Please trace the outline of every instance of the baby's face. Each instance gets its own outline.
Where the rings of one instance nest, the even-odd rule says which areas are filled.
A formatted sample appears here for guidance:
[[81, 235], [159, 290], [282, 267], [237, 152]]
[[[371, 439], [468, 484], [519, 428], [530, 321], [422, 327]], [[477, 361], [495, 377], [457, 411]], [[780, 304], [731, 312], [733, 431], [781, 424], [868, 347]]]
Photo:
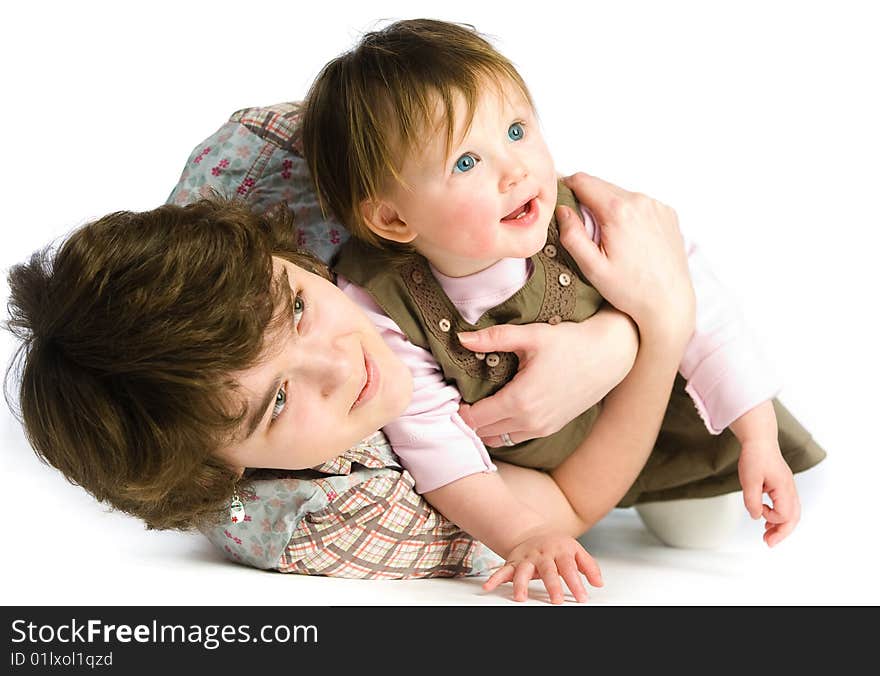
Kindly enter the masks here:
[[487, 81], [475, 107], [472, 125], [465, 134], [466, 105], [462, 97], [457, 97], [455, 108], [456, 125], [451, 152], [446, 153], [445, 132], [442, 124], [423, 149], [409, 154], [402, 166], [403, 186], [393, 181], [386, 198], [415, 237], [411, 244], [441, 272], [450, 276], [464, 276], [486, 268], [503, 258], [514, 257], [525, 258], [535, 254], [546, 242], [546, 231], [555, 207], [557, 184], [555, 168], [531, 105], [513, 84], [505, 84], [501, 89]]
[[240, 393], [248, 403], [248, 413], [237, 440], [219, 451], [220, 457], [233, 467], [300, 469], [316, 466], [337, 456], [402, 413], [411, 396], [412, 380], [409, 370], [389, 348], [367, 316], [339, 289], [330, 282], [276, 256], [273, 261], [275, 278], [284, 278], [289, 283], [293, 310], [292, 322], [278, 329], [261, 360], [251, 368], [235, 375]]

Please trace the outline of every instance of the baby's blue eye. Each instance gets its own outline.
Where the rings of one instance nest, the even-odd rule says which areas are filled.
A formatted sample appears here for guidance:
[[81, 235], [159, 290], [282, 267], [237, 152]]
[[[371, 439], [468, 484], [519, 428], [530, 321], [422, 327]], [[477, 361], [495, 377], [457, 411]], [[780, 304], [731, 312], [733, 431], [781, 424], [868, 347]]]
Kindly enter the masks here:
[[517, 141], [522, 139], [524, 135], [524, 131], [523, 127], [521, 123], [516, 122], [516, 123], [511, 124], [508, 130], [508, 135], [509, 139], [513, 141]]
[[472, 154], [464, 154], [456, 160], [454, 171], [462, 173], [466, 172], [474, 168], [478, 160]]
[[287, 399], [286, 391], [283, 386], [277, 393], [271, 416], [271, 420], [274, 421], [283, 410], [286, 404], [286, 397]]

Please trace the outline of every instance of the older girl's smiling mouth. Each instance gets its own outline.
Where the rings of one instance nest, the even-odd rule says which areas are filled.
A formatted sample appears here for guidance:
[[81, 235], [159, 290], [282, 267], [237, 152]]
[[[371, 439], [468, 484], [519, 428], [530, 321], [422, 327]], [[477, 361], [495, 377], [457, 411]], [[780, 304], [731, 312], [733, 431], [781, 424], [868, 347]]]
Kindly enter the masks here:
[[350, 410], [352, 410], [372, 399], [378, 389], [380, 382], [380, 373], [377, 365], [369, 353], [364, 350], [364, 381], [357, 397], [353, 403]]

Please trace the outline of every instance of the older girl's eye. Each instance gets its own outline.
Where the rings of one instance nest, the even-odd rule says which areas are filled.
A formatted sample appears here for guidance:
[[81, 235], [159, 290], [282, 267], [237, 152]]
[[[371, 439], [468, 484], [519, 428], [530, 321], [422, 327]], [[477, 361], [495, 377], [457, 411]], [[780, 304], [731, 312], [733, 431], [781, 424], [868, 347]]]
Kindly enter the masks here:
[[287, 397], [286, 390], [286, 386], [282, 386], [277, 393], [271, 416], [271, 420], [274, 421], [281, 413], [284, 409]]
[[524, 129], [522, 123], [516, 122], [511, 124], [508, 130], [508, 136], [510, 140], [515, 141], [521, 140], [524, 136]]
[[478, 161], [474, 156], [469, 153], [466, 153], [457, 159], [453, 171], [457, 173], [464, 173], [473, 169]]
[[303, 297], [298, 293], [294, 299], [293, 306], [293, 320], [294, 328], [296, 328], [302, 318], [305, 308], [305, 302]]

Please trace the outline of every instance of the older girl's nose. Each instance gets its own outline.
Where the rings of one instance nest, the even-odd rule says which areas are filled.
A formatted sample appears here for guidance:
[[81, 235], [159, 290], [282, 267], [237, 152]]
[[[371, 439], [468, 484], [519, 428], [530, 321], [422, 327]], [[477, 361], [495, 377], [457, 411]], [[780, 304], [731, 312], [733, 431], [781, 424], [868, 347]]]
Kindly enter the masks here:
[[[331, 394], [358, 374], [358, 367], [351, 341], [336, 340], [336, 341], [325, 342], [321, 345], [311, 345], [309, 349], [303, 351], [301, 363], [301, 376], [312, 381], [314, 386], [318, 388], [323, 396], [327, 396]], [[363, 364], [359, 370], [363, 372]]]

